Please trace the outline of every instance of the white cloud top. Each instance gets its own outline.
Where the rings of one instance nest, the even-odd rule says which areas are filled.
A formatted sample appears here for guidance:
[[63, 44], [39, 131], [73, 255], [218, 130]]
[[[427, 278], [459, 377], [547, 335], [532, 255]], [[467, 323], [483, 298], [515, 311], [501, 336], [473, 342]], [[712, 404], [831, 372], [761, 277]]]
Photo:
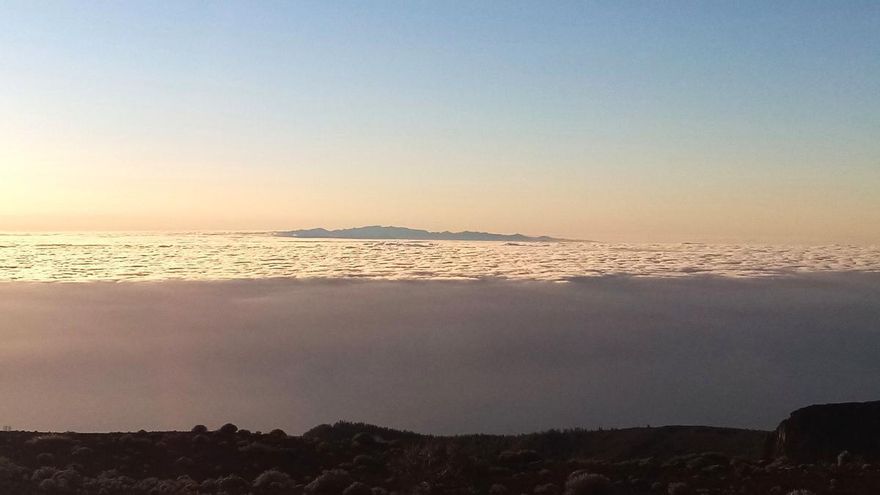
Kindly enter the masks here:
[[505, 243], [495, 242], [303, 240], [279, 238], [261, 234], [41, 234], [37, 235], [0, 235], [0, 281], [120, 281], [125, 280], [295, 278], [422, 280], [443, 279], [505, 279], [562, 281], [574, 278], [615, 275], [658, 277], [709, 275], [729, 277], [775, 276], [807, 272], [846, 271], [880, 271], [880, 247], [839, 245], [815, 246], [688, 244], [614, 244], [579, 242], [557, 243]]

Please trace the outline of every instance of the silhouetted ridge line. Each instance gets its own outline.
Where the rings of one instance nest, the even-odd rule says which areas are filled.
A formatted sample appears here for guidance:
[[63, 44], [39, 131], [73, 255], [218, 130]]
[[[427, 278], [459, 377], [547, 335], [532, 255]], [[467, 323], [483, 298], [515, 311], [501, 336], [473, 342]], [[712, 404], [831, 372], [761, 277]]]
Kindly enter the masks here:
[[[794, 412], [775, 432], [701, 426], [671, 426], [598, 430], [568, 429], [516, 435], [482, 435], [434, 436], [367, 424], [342, 421], [317, 426], [297, 437], [278, 429], [255, 433], [228, 423], [214, 430], [198, 424], [189, 431], [139, 431], [135, 433], [54, 433], [3, 430], [0, 434], [0, 494], [76, 493], [81, 495], [136, 494], [317, 495], [468, 494], [599, 495], [763, 493], [811, 494], [815, 493], [874, 494], [880, 489], [880, 473], [874, 455], [879, 402], [814, 405]], [[816, 462], [805, 464], [788, 454], [819, 454]], [[781, 450], [761, 455], [765, 445], [780, 446]], [[801, 487], [788, 492], [782, 487]]]
[[428, 240], [452, 240], [485, 241], [542, 242], [561, 242], [570, 240], [545, 236], [528, 236], [521, 234], [502, 234], [470, 231], [454, 232], [447, 231], [439, 232], [402, 227], [373, 225], [346, 229], [328, 230], [323, 228], [305, 229], [276, 232], [276, 235], [285, 237], [308, 238], [368, 239]]

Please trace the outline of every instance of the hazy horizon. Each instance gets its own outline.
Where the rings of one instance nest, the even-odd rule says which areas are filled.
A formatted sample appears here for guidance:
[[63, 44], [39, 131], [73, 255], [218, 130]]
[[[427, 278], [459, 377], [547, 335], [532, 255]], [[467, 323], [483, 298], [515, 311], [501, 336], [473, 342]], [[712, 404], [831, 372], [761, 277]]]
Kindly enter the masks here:
[[[716, 238], [705, 238], [699, 236], [660, 240], [652, 239], [648, 237], [635, 239], [601, 238], [593, 237], [568, 239], [551, 232], [537, 232], [518, 230], [503, 231], [499, 232], [481, 228], [467, 229], [453, 227], [451, 228], [423, 229], [433, 232], [461, 232], [466, 231], [508, 235], [519, 234], [534, 237], [547, 236], [557, 239], [551, 242], [566, 241], [629, 244], [639, 245], [662, 244], [692, 244], [742, 245], [809, 246], [826, 246], [845, 245], [871, 247], [880, 244], [880, 240], [821, 241], [817, 240], [749, 239], [720, 237]], [[115, 235], [122, 234], [265, 234], [301, 229], [305, 230], [323, 228], [330, 230], [340, 230], [379, 225], [405, 228], [422, 229], [422, 226], [382, 224], [378, 223], [367, 223], [362, 225], [340, 224], [336, 226], [320, 225], [300, 225], [258, 229], [254, 228], [230, 229], [133, 229], [129, 228], [103, 229], [32, 229], [26, 230], [0, 229], [0, 236], [11, 235], [94, 234], [98, 235], [105, 234]], [[354, 237], [349, 240], [359, 240]]]

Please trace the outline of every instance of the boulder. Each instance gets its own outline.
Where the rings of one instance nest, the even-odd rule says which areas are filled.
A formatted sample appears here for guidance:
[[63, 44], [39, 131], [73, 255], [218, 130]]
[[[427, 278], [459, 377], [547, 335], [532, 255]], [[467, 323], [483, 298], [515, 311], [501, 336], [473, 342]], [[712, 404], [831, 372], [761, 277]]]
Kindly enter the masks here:
[[768, 440], [767, 451], [768, 456], [775, 458], [783, 456], [798, 462], [836, 462], [839, 454], [845, 450], [854, 457], [871, 461], [880, 459], [880, 400], [870, 402], [826, 404], [809, 406], [795, 411], [785, 420], [778, 427]]

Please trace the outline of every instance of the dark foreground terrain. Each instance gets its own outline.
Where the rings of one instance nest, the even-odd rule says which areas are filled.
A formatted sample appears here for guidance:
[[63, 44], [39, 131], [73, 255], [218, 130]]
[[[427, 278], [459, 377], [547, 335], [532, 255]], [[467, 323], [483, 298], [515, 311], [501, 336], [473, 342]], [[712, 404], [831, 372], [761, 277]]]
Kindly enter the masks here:
[[[230, 423], [212, 432], [200, 425], [187, 432], [81, 433], [0, 432], [0, 494], [59, 493], [108, 494], [297, 494], [332, 495], [441, 494], [448, 493], [561, 495], [622, 494], [697, 494], [880, 493], [880, 455], [877, 419], [880, 402], [813, 406], [797, 411], [774, 432], [704, 427], [678, 426], [597, 431], [571, 430], [512, 436], [479, 435], [436, 437], [355, 423], [323, 424], [297, 437], [278, 430], [267, 433], [240, 430]], [[836, 450], [847, 446], [852, 441], [854, 450]]]

